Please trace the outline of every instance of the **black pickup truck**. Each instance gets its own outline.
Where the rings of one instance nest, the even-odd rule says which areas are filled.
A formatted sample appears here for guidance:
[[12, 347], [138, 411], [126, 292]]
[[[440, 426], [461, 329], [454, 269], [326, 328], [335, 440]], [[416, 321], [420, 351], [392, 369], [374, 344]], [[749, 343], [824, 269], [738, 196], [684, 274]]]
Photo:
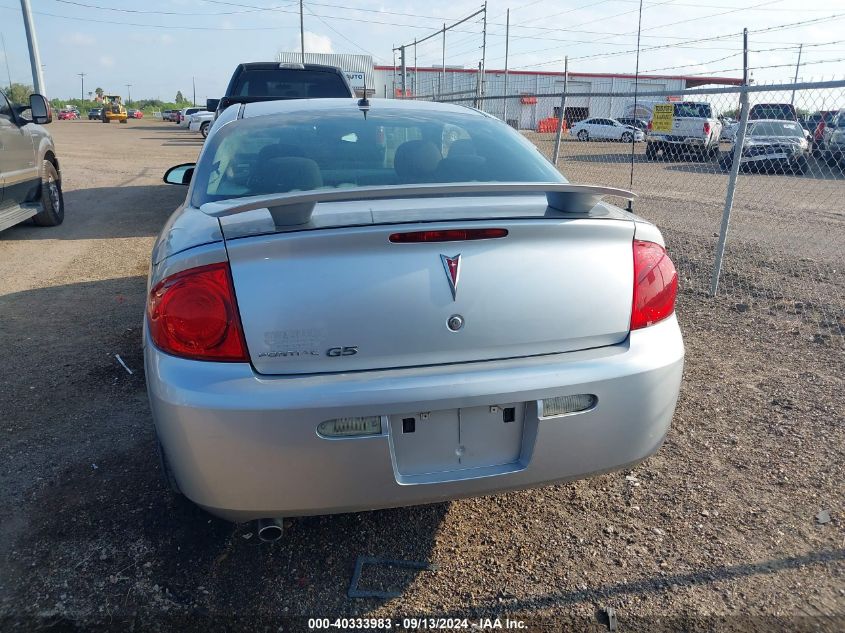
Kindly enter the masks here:
[[354, 97], [355, 94], [342, 71], [335, 67], [316, 64], [292, 64], [272, 62], [240, 63], [234, 71], [225, 94], [221, 99], [207, 99], [207, 109], [218, 114], [234, 103], [242, 103], [286, 99], [334, 98]]

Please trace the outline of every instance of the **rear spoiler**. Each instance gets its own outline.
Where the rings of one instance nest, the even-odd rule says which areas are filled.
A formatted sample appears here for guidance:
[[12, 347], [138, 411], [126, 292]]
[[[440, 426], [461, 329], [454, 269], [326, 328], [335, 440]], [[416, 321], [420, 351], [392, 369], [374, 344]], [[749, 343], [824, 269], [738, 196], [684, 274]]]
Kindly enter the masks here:
[[326, 202], [367, 201], [371, 200], [459, 196], [499, 196], [507, 194], [545, 194], [549, 208], [562, 213], [587, 213], [607, 195], [620, 197], [631, 201], [637, 195], [627, 190], [608, 187], [555, 183], [478, 183], [448, 183], [361, 187], [342, 189], [323, 189], [304, 192], [292, 192], [239, 198], [202, 204], [199, 210], [212, 217], [220, 218], [260, 209], [268, 209], [277, 227], [299, 225], [308, 223], [317, 204]]

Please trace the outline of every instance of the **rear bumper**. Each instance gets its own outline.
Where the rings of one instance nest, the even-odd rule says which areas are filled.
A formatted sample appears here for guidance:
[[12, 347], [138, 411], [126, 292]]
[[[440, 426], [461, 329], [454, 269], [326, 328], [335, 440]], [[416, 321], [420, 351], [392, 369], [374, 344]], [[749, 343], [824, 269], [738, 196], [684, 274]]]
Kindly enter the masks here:
[[[668, 430], [678, 396], [683, 365], [683, 343], [675, 316], [659, 324], [633, 333], [621, 345], [545, 357], [425, 368], [292, 377], [269, 377], [255, 374], [249, 365], [189, 361], [164, 354], [146, 342], [145, 357], [148, 390], [157, 431], [180, 489], [194, 502], [229, 520], [332, 513], [435, 502], [580, 478], [637, 463], [657, 450]], [[326, 440], [315, 433], [319, 422], [345, 416], [380, 416], [493, 405], [504, 402], [526, 402], [521, 460], [514, 467], [449, 473], [428, 483], [411, 483], [398, 472], [388, 427], [379, 436]], [[598, 405], [589, 411], [552, 419], [538, 419], [537, 399], [590, 392], [598, 397]]]

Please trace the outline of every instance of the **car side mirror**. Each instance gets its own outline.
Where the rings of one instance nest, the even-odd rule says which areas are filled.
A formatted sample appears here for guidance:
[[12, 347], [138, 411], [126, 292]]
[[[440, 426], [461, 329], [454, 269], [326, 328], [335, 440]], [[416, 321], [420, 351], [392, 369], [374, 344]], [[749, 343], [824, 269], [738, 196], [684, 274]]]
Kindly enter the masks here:
[[195, 170], [195, 163], [187, 163], [172, 167], [167, 170], [163, 178], [164, 182], [168, 184], [183, 185], [189, 185]]
[[211, 112], [216, 112], [219, 105], [220, 99], [207, 99], [206, 104], [206, 109]]
[[34, 123], [39, 124], [47, 124], [52, 122], [52, 109], [44, 96], [37, 94], [32, 94], [30, 97], [30, 102], [31, 118]]

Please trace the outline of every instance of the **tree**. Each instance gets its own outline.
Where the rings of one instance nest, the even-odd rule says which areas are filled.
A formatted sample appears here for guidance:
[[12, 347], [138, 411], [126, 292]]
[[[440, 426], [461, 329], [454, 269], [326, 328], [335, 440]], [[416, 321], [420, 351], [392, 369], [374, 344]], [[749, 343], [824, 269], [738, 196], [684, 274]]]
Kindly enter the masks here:
[[185, 99], [181, 91], [177, 91], [177, 92], [175, 100], [176, 103], [184, 103]]
[[101, 99], [104, 93], [104, 91], [102, 88], [98, 87], [95, 90], [95, 92], [98, 98]]
[[27, 104], [29, 101], [29, 97], [34, 91], [32, 86], [18, 83], [12, 83], [6, 93], [9, 100], [10, 101], [15, 104]]

